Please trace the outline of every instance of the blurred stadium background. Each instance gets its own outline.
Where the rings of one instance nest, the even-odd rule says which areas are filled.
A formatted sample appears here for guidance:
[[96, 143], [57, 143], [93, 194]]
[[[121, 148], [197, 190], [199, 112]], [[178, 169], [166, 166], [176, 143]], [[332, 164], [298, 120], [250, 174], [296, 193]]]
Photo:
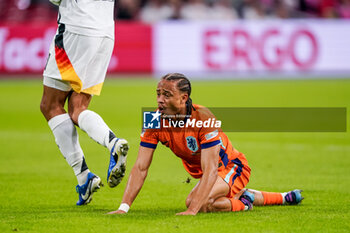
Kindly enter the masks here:
[[[186, 183], [187, 175], [178, 159], [167, 149], [159, 145], [144, 188], [127, 216], [104, 216], [106, 212], [116, 209], [121, 199], [126, 180], [113, 190], [106, 187], [94, 196], [94, 200], [88, 207], [78, 208], [74, 206], [76, 200], [74, 175], [60, 154], [51, 132], [40, 112], [39, 105], [42, 92], [42, 74], [46, 61], [48, 49], [56, 30], [57, 8], [46, 0], [0, 0], [0, 228], [0, 232], [107, 232], [114, 228], [120, 232], [218, 232], [230, 232], [234, 229], [243, 232], [350, 232], [350, 226], [350, 184], [349, 169], [350, 137], [348, 132], [312, 133], [256, 133], [232, 132], [228, 134], [234, 146], [247, 155], [252, 171], [249, 187], [269, 191], [286, 191], [292, 188], [303, 188], [306, 198], [301, 206], [257, 208], [247, 213], [202, 214], [195, 218], [175, 218], [174, 213], [184, 210], [184, 199], [196, 182]], [[155, 89], [157, 78], [169, 72], [184, 72], [193, 82], [193, 102], [210, 107], [346, 107], [350, 106], [350, 0], [117, 0], [115, 9], [116, 27], [115, 47], [102, 95], [93, 99], [91, 109], [99, 113], [113, 130], [129, 140], [131, 147], [128, 159], [127, 176], [136, 158], [139, 142], [141, 107], [156, 106]], [[90, 168], [104, 180], [109, 157], [105, 149], [91, 141], [85, 133], [79, 131], [80, 140]]]
[[[319, 77], [347, 77], [349, 72], [350, 48], [349, 44], [350, 32], [349, 28], [350, 0], [118, 0], [115, 8], [116, 28], [116, 45], [109, 69], [109, 74], [138, 73], [156, 77], [167, 72], [183, 72], [195, 78], [242, 78], [277, 77], [278, 79], [286, 77], [302, 78]], [[40, 74], [45, 66], [48, 49], [56, 29], [57, 8], [47, 0], [0, 0], [0, 77], [5, 78], [10, 74]]]

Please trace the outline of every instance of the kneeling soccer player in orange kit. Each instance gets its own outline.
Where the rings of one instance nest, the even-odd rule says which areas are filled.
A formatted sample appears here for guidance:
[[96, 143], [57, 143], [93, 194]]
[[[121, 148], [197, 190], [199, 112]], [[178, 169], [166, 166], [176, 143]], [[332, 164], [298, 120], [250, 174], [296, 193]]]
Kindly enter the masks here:
[[251, 170], [244, 154], [234, 148], [226, 135], [216, 124], [215, 116], [207, 108], [192, 103], [190, 96], [191, 92], [191, 83], [183, 74], [171, 73], [162, 77], [157, 86], [157, 96], [158, 108], [153, 118], [161, 115], [163, 124], [160, 129], [149, 129], [143, 130], [137, 160], [131, 171], [123, 197], [122, 202], [118, 210], [108, 213], [112, 214], [120, 214], [127, 213], [143, 185], [158, 142], [170, 148], [177, 157], [181, 158], [185, 169], [192, 177], [201, 179], [186, 198], [187, 210], [176, 215], [195, 215], [199, 212], [234, 211], [250, 210], [255, 205], [269, 205], [298, 204], [302, 201], [301, 190], [295, 190], [284, 193], [263, 192], [244, 188], [249, 181]]

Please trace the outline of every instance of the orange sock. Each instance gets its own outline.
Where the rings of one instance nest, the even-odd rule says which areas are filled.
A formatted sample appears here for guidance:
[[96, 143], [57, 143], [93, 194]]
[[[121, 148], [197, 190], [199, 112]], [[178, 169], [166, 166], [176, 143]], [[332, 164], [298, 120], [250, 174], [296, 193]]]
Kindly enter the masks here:
[[264, 198], [264, 205], [282, 205], [283, 203], [283, 197], [281, 193], [267, 192], [261, 192]]
[[241, 211], [245, 209], [245, 205], [239, 200], [231, 198], [230, 200], [231, 202], [232, 210], [233, 212], [237, 211]]

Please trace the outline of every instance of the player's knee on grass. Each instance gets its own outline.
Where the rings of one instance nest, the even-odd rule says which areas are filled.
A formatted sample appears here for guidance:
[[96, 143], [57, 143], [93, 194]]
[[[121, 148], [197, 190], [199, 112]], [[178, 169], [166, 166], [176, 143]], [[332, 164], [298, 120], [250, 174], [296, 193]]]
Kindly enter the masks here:
[[220, 197], [216, 199], [212, 198], [209, 198], [207, 202], [202, 207], [200, 210], [200, 212], [210, 212], [227, 211], [231, 211], [232, 207], [231, 207], [232, 205], [230, 201], [227, 197]]
[[[200, 210], [200, 212], [210, 212], [214, 210], [214, 209], [213, 205], [215, 200], [213, 198], [209, 198], [206, 203], [203, 204]], [[192, 197], [189, 195], [186, 200], [186, 207], [188, 208], [190, 205], [192, 201]]]
[[[203, 204], [199, 211], [200, 212], [212, 212], [214, 209], [213, 204], [215, 200], [211, 198], [209, 198], [207, 202]], [[192, 200], [191, 198], [187, 198], [186, 201], [186, 203], [187, 209], [190, 205]]]
[[209, 198], [206, 203], [202, 206], [201, 211], [202, 212], [213, 212], [215, 208], [214, 207], [213, 205], [215, 201], [213, 198]]

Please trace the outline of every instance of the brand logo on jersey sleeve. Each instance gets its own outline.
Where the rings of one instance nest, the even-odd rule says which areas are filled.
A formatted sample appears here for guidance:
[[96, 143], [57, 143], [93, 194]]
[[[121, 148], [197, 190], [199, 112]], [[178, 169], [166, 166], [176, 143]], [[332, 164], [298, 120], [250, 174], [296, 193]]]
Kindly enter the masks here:
[[146, 131], [143, 127], [141, 134], [139, 135], [142, 137], [143, 137]]
[[212, 132], [205, 135], [206, 140], [209, 140], [217, 136], [218, 134], [218, 130], [216, 130]]
[[187, 146], [192, 152], [196, 152], [198, 150], [198, 146], [197, 141], [193, 136], [188, 136], [187, 138], [186, 136]]

